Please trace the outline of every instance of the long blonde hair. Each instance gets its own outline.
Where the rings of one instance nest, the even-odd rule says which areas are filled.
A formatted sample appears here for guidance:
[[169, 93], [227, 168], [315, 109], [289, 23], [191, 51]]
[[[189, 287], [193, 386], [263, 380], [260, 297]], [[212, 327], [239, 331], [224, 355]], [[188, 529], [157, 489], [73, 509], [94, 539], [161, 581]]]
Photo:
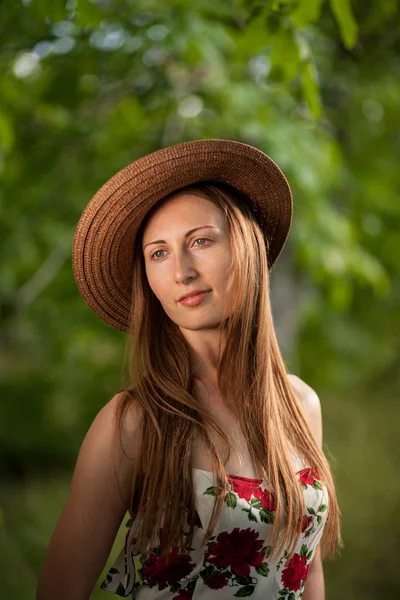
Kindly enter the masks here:
[[[329, 508], [321, 544], [321, 555], [333, 558], [336, 544], [343, 546], [340, 529], [341, 515], [336, 496], [334, 481], [328, 461], [315, 439], [290, 384], [284, 362], [277, 343], [271, 309], [267, 259], [268, 245], [247, 197], [228, 185], [214, 182], [201, 182], [180, 189], [208, 199], [223, 211], [230, 241], [232, 257], [228, 285], [232, 310], [228, 318], [221, 320], [219, 327], [226, 342], [223, 352], [219, 352], [217, 370], [217, 389], [220, 397], [227, 399], [247, 440], [249, 452], [257, 472], [268, 482], [276, 500], [276, 513], [268, 542], [278, 557], [285, 547], [291, 557], [301, 532], [305, 506], [303, 490], [291, 464], [288, 441], [310, 467], [316, 469], [328, 492]], [[144, 229], [152, 213], [161, 205], [161, 201], [149, 211], [140, 227], [135, 243], [135, 259], [132, 276], [133, 293], [130, 323], [124, 362], [128, 379], [123, 385], [117, 412], [117, 423], [121, 432], [125, 411], [134, 406], [140, 415], [140, 458], [134, 461], [129, 511], [137, 530], [135, 534], [137, 552], [143, 553], [158, 544], [158, 533], [162, 531], [161, 553], [166, 556], [174, 545], [182, 549], [191, 546], [194, 528], [195, 500], [193, 487], [192, 442], [198, 434], [210, 451], [217, 480], [215, 501], [209, 524], [202, 541], [202, 548], [212, 533], [223, 505], [227, 486], [226, 472], [216, 447], [207, 431], [207, 426], [212, 427], [226, 443], [229, 457], [236, 450], [217, 422], [195, 396], [195, 380], [189, 357], [189, 348], [177, 325], [169, 319], [151, 289], [147, 280], [141, 243]], [[184, 527], [190, 523], [189, 535], [184, 539]], [[163, 511], [168, 505], [168, 519], [164, 522]], [[280, 531], [282, 515], [285, 515], [285, 527]]]

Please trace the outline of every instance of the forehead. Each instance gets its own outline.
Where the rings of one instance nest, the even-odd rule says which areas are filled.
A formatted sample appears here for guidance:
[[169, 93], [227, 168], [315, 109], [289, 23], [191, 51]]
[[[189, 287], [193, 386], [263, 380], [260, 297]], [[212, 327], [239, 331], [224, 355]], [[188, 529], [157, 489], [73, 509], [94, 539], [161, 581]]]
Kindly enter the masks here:
[[221, 227], [223, 224], [223, 213], [221, 209], [208, 199], [193, 193], [186, 192], [175, 195], [160, 204], [150, 216], [145, 228], [143, 238], [144, 242], [154, 234], [164, 232], [167, 230], [179, 232], [185, 233], [187, 229], [205, 224], [209, 224]]

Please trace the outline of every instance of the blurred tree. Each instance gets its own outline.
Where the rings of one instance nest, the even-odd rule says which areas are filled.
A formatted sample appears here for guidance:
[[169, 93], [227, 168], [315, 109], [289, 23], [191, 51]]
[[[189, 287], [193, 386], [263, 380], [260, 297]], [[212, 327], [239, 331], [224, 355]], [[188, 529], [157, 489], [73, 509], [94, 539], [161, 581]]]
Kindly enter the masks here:
[[[400, 224], [398, 151], [399, 45], [399, 5], [393, 0], [369, 7], [359, 0], [294, 0], [197, 2], [196, 9], [184, 0], [170, 2], [117, 0], [25, 0], [0, 7], [0, 124], [1, 354], [0, 460], [3, 476], [23, 478], [40, 469], [72, 465], [91, 418], [118, 388], [124, 338], [105, 324], [85, 305], [75, 285], [71, 267], [71, 241], [79, 216], [93, 194], [111, 175], [135, 159], [161, 147], [196, 138], [229, 138], [254, 144], [271, 156], [287, 174], [294, 196], [294, 217], [290, 239], [272, 274], [273, 299], [278, 331], [288, 365], [327, 398], [335, 390], [334, 402], [323, 404], [328, 445], [354, 449], [354, 469], [359, 468], [357, 449], [369, 444], [371, 455], [381, 447], [395, 457], [391, 436], [370, 431], [366, 405], [378, 423], [381, 418], [364, 394], [379, 395], [382, 415], [394, 415], [397, 408], [386, 400], [397, 386], [399, 275], [398, 232]], [[386, 558], [383, 577], [365, 586], [361, 597], [374, 599], [374, 586], [394, 597], [397, 583]], [[346, 597], [343, 561], [332, 567], [339, 596]], [[345, 418], [358, 422], [359, 437], [347, 437], [341, 429]], [[370, 463], [353, 484], [368, 487]], [[363, 581], [361, 562], [357, 573], [349, 558], [353, 581]], [[346, 525], [358, 543], [360, 529]], [[388, 462], [386, 476], [395, 475], [394, 466]], [[362, 516], [371, 526], [372, 513], [363, 512]], [[351, 402], [338, 401], [339, 392]], [[377, 559], [371, 550], [367, 560]]]

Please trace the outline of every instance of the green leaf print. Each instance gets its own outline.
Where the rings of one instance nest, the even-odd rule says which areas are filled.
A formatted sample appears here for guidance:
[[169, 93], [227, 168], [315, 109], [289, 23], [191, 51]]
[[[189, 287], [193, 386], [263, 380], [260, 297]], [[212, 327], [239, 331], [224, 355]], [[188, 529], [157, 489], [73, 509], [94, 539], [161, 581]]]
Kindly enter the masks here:
[[261, 521], [265, 523], [270, 524], [274, 523], [275, 515], [275, 513], [268, 510], [264, 508], [259, 511]]
[[124, 587], [120, 582], [115, 592], [116, 594], [122, 597], [126, 597], [126, 591]]
[[317, 515], [317, 523], [320, 524], [322, 520], [322, 517], [319, 515]]
[[307, 510], [310, 513], [308, 514], [314, 515], [316, 514], [314, 509], [312, 507], [308, 507]]
[[197, 578], [198, 580], [199, 575], [197, 575], [191, 579], [188, 584], [186, 588], [188, 591], [193, 592], [196, 586]]
[[260, 509], [261, 505], [261, 500], [256, 498], [251, 498], [250, 505], [254, 508]]
[[241, 509], [241, 510], [247, 513], [248, 513], [248, 519], [251, 521], [258, 522], [258, 521], [254, 514], [252, 513], [251, 508], [247, 508], [245, 507]]
[[256, 566], [255, 568], [257, 573], [262, 576], [267, 577], [269, 574], [270, 569], [269, 568], [267, 563], [264, 563], [260, 566]]
[[264, 546], [261, 551], [266, 559], [267, 558], [271, 555], [272, 550], [272, 546], [270, 545], [266, 545], [268, 546]]
[[300, 555], [301, 557], [307, 555], [308, 548], [307, 545], [303, 544], [300, 551]]
[[207, 579], [207, 578], [215, 572], [218, 572], [216, 568], [212, 565], [208, 565], [207, 567], [200, 572], [200, 574], [203, 580]]
[[321, 484], [316, 479], [312, 485], [312, 487], [318, 490], [324, 491], [323, 490], [323, 488]]
[[203, 495], [210, 495], [215, 496], [215, 486], [209, 486], [203, 493]]
[[237, 504], [237, 500], [235, 495], [233, 492], [229, 492], [225, 495], [225, 499], [224, 500], [226, 504], [229, 508], [235, 508]]
[[112, 577], [110, 574], [107, 574], [104, 581], [101, 584], [101, 589], [103, 589], [107, 587], [112, 581], [113, 578]]
[[318, 512], [322, 512], [326, 511], [327, 507], [327, 505], [323, 504], [319, 507]]
[[236, 582], [240, 585], [244, 586], [251, 585], [253, 580], [251, 576], [241, 576], [236, 577]]
[[291, 592], [288, 597], [288, 600], [295, 600], [295, 594], [292, 592]]
[[255, 587], [254, 585], [249, 585], [247, 586], [242, 587], [233, 595], [236, 597], [243, 597], [252, 595], [254, 591]]

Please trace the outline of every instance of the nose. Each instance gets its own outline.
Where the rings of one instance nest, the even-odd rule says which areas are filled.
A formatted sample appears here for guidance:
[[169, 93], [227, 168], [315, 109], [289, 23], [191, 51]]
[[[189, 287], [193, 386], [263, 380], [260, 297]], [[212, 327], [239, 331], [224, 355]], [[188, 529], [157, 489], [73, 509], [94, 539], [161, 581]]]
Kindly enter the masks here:
[[193, 265], [193, 262], [189, 254], [184, 251], [178, 251], [176, 254], [175, 269], [176, 281], [180, 283], [185, 283], [196, 277], [196, 270]]

